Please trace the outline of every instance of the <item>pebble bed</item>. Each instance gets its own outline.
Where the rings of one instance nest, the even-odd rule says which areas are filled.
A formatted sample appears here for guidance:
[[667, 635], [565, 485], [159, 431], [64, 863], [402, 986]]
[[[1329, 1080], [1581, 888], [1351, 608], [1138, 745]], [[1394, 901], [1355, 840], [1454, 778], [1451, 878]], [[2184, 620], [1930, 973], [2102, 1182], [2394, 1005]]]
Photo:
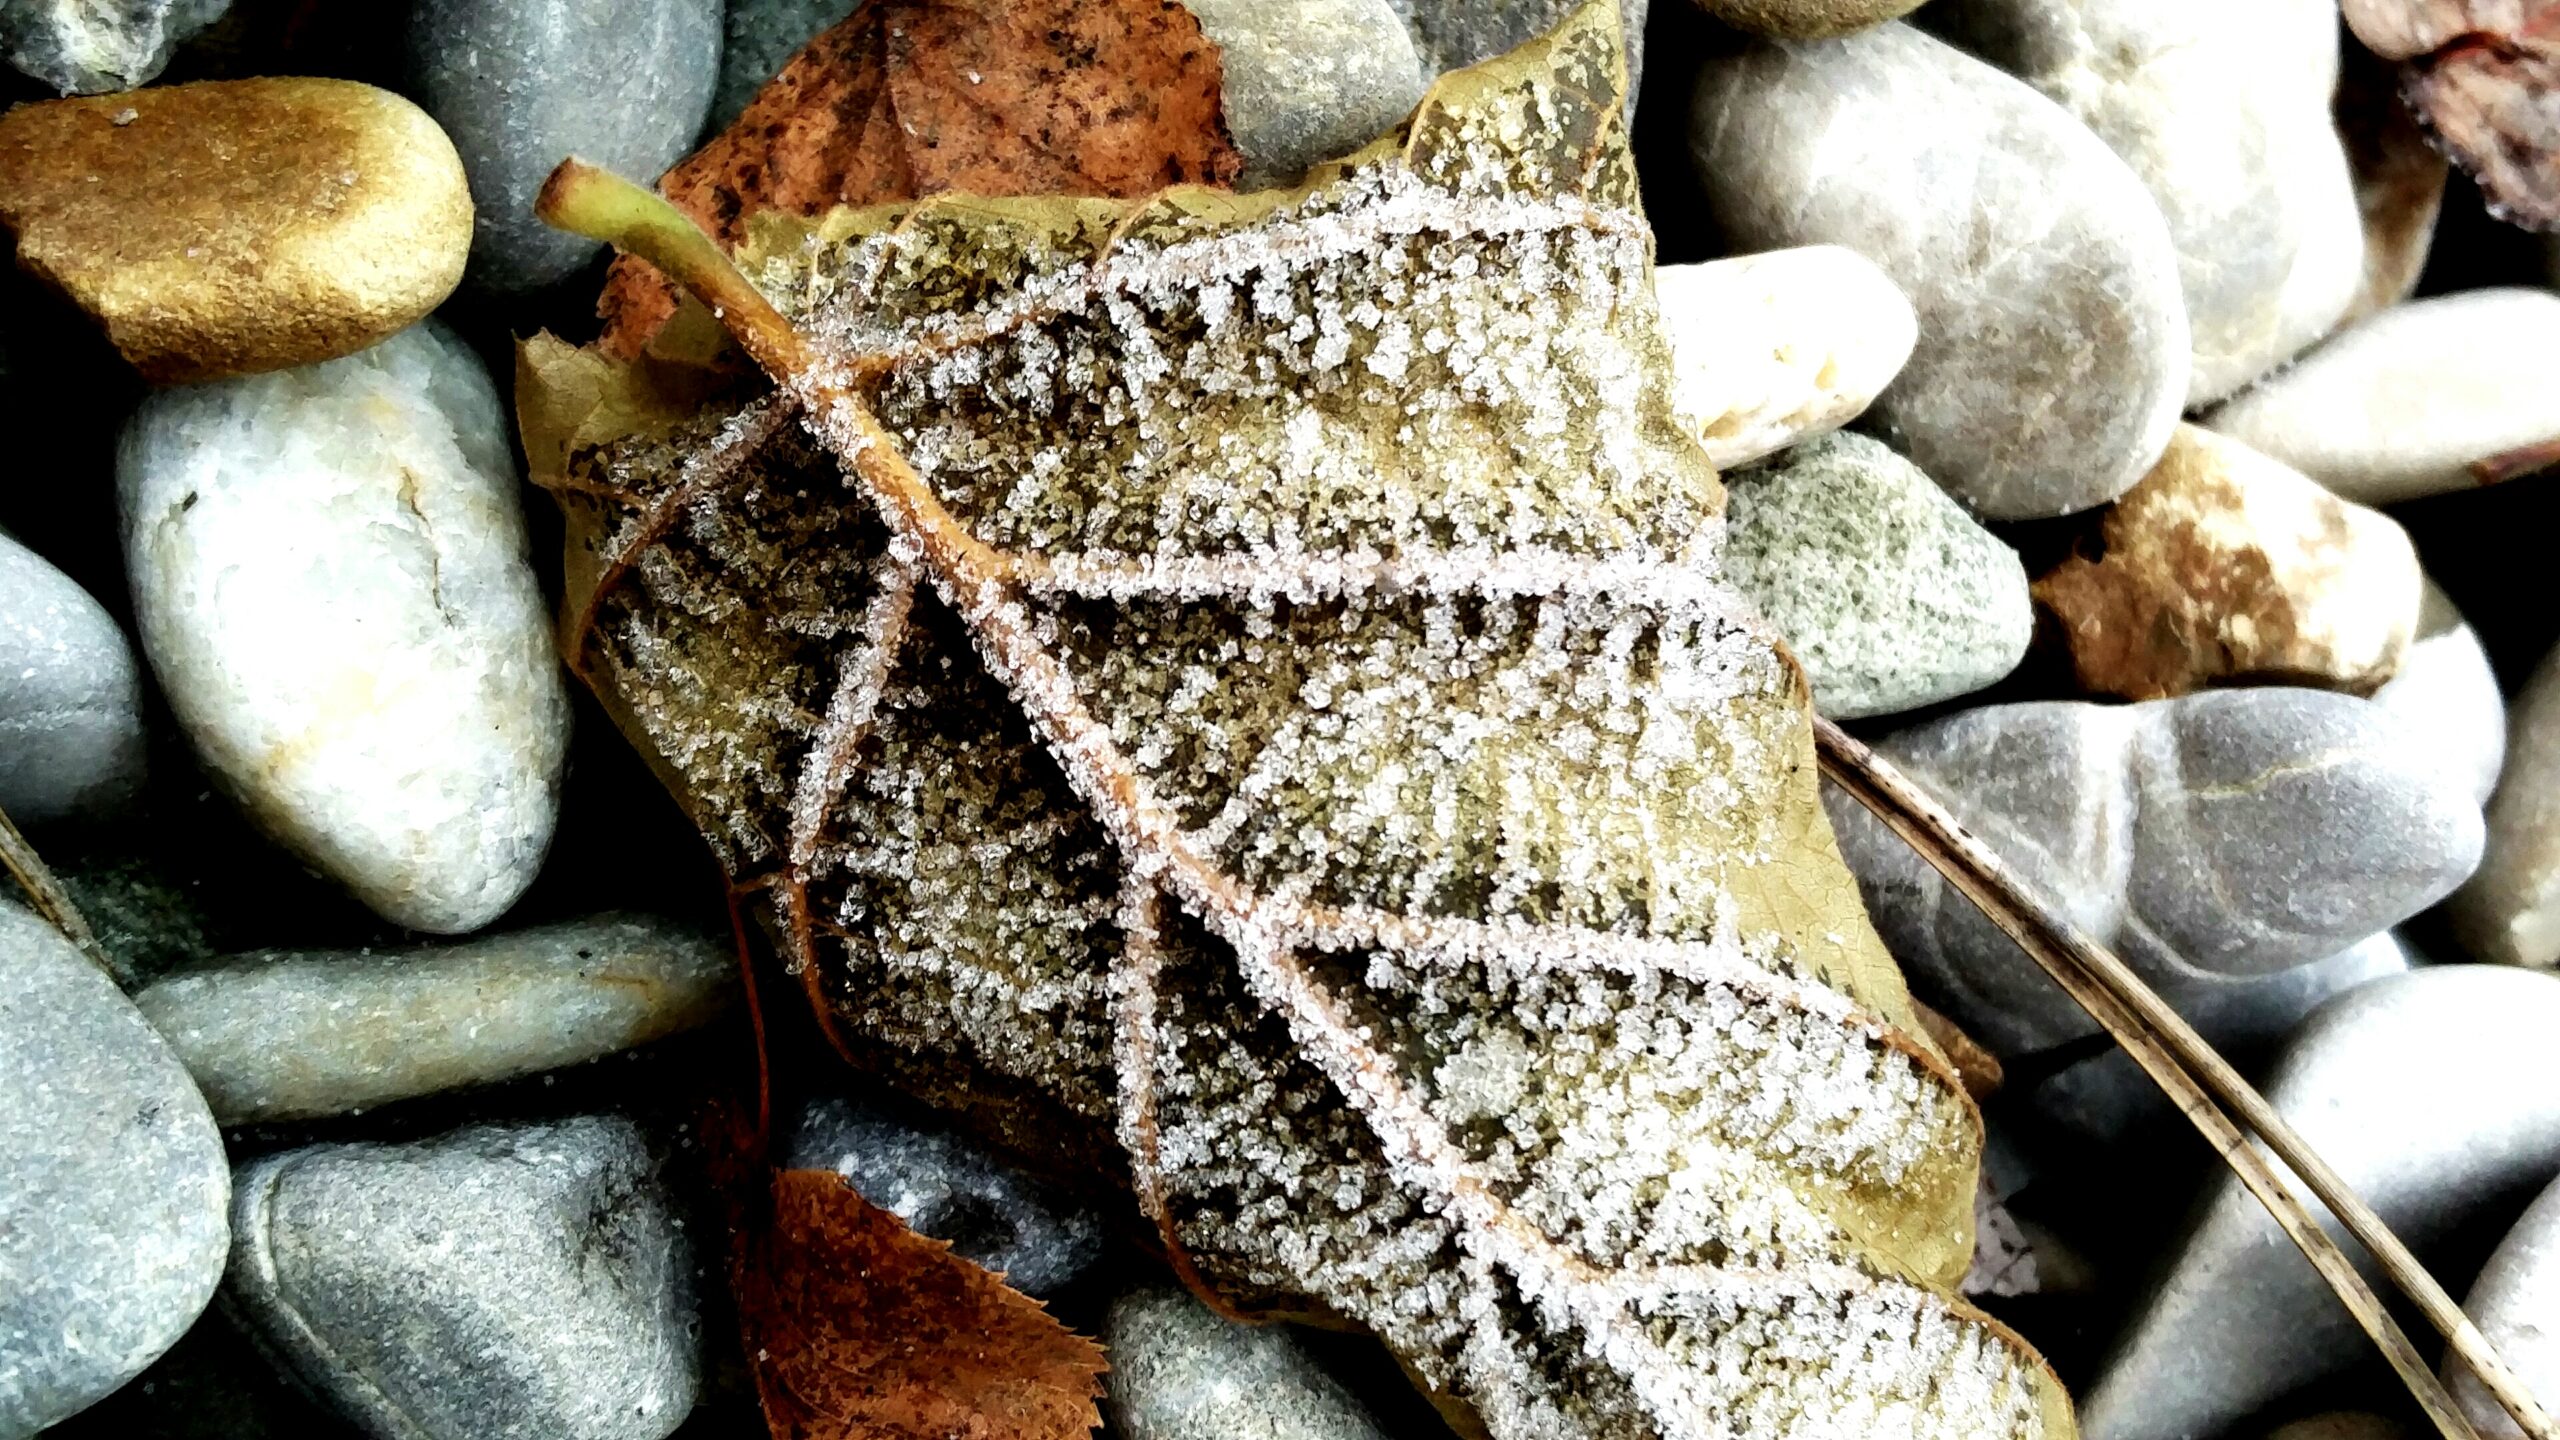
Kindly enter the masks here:
[[[515, 342], [594, 336], [604, 250], [533, 220], [534, 191], [564, 155], [649, 178], [686, 158], [852, 0], [433, 0], [299, 8], [263, 0], [0, 1], [0, 426], [0, 808], [62, 877], [112, 975], [0, 888], [0, 1437], [730, 1440], [766, 1433], [737, 1345], [699, 1102], [745, 1080], [746, 1031], [720, 874], [689, 817], [559, 660], [561, 509], [527, 483]], [[2560, 441], [2560, 246], [2502, 223], [2416, 133], [2326, 0], [1624, 0], [1643, 237], [1494, 261], [1508, 302], [1466, 345], [1582, 344], [1572, 300], [1656, 314], [1671, 427], [1723, 475], [1720, 577], [1786, 642], [1814, 705], [1904, 770], [2223, 1049], [2430, 1265], [2547, 1404], [2560, 1393], [2560, 612], [2545, 597], [2554, 473], [2483, 487], [2474, 467]], [[1963, 897], [1852, 801], [1824, 806], [1867, 910], [1917, 998], [1994, 1056], [1967, 1297], [2048, 1359], [2090, 1440], [2409, 1440], [2431, 1432], [2344, 1312], [2136, 1068]], [[1132, 1440], [1447, 1440], [1458, 1433], [1371, 1338], [1221, 1319], [1090, 1189], [1041, 1172], [838, 1062], [798, 994], [767, 989], [779, 1159], [830, 1172], [1107, 1345], [1106, 1432]], [[1577, 0], [1190, 0], [1221, 61], [1242, 189], [1286, 185], [1401, 123], [1439, 78], [1544, 35]], [[1626, 474], [1558, 473], [1542, 501], [1557, 534], [1714, 526], [1630, 442]], [[975, 370], [886, 394], [927, 475], [977, 462]], [[1305, 473], [1251, 454], [1221, 484], [1325, 487], [1346, 534], [1367, 523], [1362, 462], [1309, 412]], [[1433, 978], [1447, 1016], [1481, 1000], [1520, 1074], [1562, 1033], [1490, 967]], [[1425, 320], [1440, 280], [1406, 240], [1340, 228]], [[1666, 1151], [1774, 1101], [1727, 1075], [1683, 1080], [1732, 1109], [1655, 1128]], [[1702, 1415], [1696, 1435], [1831, 1436], [1837, 1417]], [[1003, 542], [1038, 536], [1053, 497], [1025, 488], [972, 518]], [[916, 1035], [1019, 1035], [1044, 1016], [968, 1015], [903, 1016]], [[1248, 1122], [1208, 1111], [1164, 1140], [1209, 1165]], [[1236, 539], [1131, 510], [1131, 552]], [[1386, 734], [1414, 698], [1343, 692], [1336, 713]], [[1570, 1125], [1488, 1081], [1486, 1126]], [[1439, 459], [1465, 449], [1446, 417], [1416, 412], [1405, 440]], [[1146, 664], [1099, 661], [1096, 686], [1155, 704]], [[1852, 1171], [1814, 1126], [1754, 1141]], [[2447, 1374], [2484, 1436], [2513, 1433], [2475, 1382]], [[1030, 436], [1026, 469], [1065, 465], [1072, 444]], [[1274, 363], [1244, 352], [1220, 362], [1234, 391]], [[1811, 1093], [1777, 1051], [1758, 1081]], [[1637, 1433], [1558, 1420], [1551, 1440]], [[1886, 1415], [1866, 1434], [1947, 1434]]]

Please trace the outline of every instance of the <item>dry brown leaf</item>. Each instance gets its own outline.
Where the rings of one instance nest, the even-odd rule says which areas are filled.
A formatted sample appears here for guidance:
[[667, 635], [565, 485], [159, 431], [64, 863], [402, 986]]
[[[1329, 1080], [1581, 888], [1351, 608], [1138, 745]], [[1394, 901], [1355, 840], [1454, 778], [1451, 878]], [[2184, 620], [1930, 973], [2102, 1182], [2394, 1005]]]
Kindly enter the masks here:
[[[860, 207], [951, 191], [987, 195], [1141, 196], [1178, 183], [1229, 184], [1242, 166], [1222, 120], [1220, 57], [1189, 11], [1173, 0], [870, 0], [795, 56], [729, 128], [661, 179], [661, 192], [728, 247], [744, 238], [747, 218], [765, 211], [812, 218], [840, 205]], [[677, 307], [675, 289], [641, 260], [620, 257], [600, 301], [607, 352], [628, 358], [645, 345]]]
[[1979, 1103], [1995, 1092], [2005, 1083], [2005, 1068], [1996, 1056], [1939, 1011], [1915, 1001], [1914, 1006], [1921, 1027], [1947, 1057], [1961, 1079], [1968, 1094]]
[[787, 1170], [773, 1176], [770, 1222], [748, 1245], [737, 1278], [737, 1297], [749, 1357], [774, 1440], [1083, 1440], [1100, 1421], [1094, 1402], [1106, 1364], [1099, 1346], [1067, 1329], [1037, 1303], [865, 1199], [831, 1170]]
[[2452, 158], [2472, 175], [2495, 214], [2531, 229], [2560, 229], [2560, 0], [2345, 0], [2342, 10], [2356, 37], [2377, 55], [2402, 62], [2402, 85], [2409, 104]]

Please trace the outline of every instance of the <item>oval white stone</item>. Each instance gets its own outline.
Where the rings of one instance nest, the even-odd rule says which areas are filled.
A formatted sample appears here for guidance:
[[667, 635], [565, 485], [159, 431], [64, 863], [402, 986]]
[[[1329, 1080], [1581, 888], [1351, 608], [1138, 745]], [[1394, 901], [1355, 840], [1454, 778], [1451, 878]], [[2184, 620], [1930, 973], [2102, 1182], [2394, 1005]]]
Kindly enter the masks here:
[[1816, 245], [1656, 269], [1656, 290], [1673, 357], [1674, 405], [1683, 425], [1698, 437], [1718, 469], [1742, 465], [1816, 434], [1835, 430], [1863, 412], [1908, 360], [1917, 337], [1917, 316], [1898, 285], [1870, 260], [1842, 246]]
[[164, 391], [147, 398], [125, 431], [117, 464], [125, 546], [143, 650], [207, 768], [273, 836], [396, 924], [444, 934], [472, 930], [499, 917], [533, 878], [553, 831], [569, 711], [527, 548], [501, 403], [482, 365], [461, 343], [430, 322], [356, 355], [304, 368]]
[[2468, 291], [2392, 306], [2339, 333], [2292, 368], [2222, 406], [2204, 422], [2214, 430], [2237, 437], [2304, 472], [2339, 495], [2371, 506], [2474, 487], [2470, 464], [2560, 438], [2560, 302], [2560, 296], [2519, 286]]

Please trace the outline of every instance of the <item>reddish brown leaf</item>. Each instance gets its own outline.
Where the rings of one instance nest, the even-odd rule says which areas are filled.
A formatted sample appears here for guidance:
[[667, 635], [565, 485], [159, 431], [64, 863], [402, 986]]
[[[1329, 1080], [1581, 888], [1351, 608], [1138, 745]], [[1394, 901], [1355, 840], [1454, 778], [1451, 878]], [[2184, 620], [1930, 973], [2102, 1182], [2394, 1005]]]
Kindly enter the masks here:
[[[766, 210], [813, 217], [835, 206], [894, 202], [945, 191], [998, 195], [1144, 196], [1173, 183], [1230, 183], [1242, 165], [1221, 118], [1221, 58], [1188, 10], [1171, 0], [873, 0], [811, 42], [759, 94], [735, 124], [663, 177], [661, 192], [728, 246], [743, 238], [747, 217]], [[620, 258], [600, 302], [606, 352], [630, 359], [675, 309], [675, 290], [642, 261]]]
[[2343, 13], [2360, 42], [2380, 56], [2402, 62], [2403, 88], [2409, 104], [2449, 155], [2476, 180], [2485, 198], [2504, 218], [2533, 229], [2560, 229], [2560, 0], [2344, 0]]
[[2537, 0], [2341, 0], [2341, 14], [2358, 41], [2381, 58], [2398, 61], [2425, 54], [2466, 33], [2513, 29]]
[[750, 1251], [738, 1284], [741, 1319], [771, 1433], [781, 1440], [1079, 1440], [1100, 1423], [1094, 1401], [1105, 1366], [1100, 1347], [1066, 1329], [1037, 1303], [866, 1201], [832, 1171], [790, 1170], [775, 1175], [770, 1226]]

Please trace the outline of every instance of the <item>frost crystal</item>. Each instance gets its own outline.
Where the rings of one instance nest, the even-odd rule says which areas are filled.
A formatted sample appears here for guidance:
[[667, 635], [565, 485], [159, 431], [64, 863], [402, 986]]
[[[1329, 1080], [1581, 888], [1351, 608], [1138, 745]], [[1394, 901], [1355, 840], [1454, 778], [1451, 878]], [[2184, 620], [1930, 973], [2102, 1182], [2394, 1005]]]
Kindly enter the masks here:
[[1406, 130], [1286, 195], [1175, 190], [1146, 203], [949, 198], [762, 230], [742, 260], [985, 555], [977, 580], [938, 570], [837, 461], [883, 442], [811, 387], [752, 395], [664, 355], [625, 369], [544, 341], [527, 348], [526, 444], [572, 517], [569, 649], [771, 919], [846, 1053], [1051, 1161], [1125, 1175], [1185, 1277], [1227, 1306], [1364, 1324], [1499, 1437], [2067, 1437], [2067, 1406], [2036, 1356], [1948, 1292], [1969, 1252], [1978, 1124], [1946, 1066], [1921, 1039], [1819, 815], [1802, 679], [1717, 576], [1722, 490], [1674, 419], [1621, 115], [1615, 3], [1599, 0], [1540, 46], [1440, 82]]

